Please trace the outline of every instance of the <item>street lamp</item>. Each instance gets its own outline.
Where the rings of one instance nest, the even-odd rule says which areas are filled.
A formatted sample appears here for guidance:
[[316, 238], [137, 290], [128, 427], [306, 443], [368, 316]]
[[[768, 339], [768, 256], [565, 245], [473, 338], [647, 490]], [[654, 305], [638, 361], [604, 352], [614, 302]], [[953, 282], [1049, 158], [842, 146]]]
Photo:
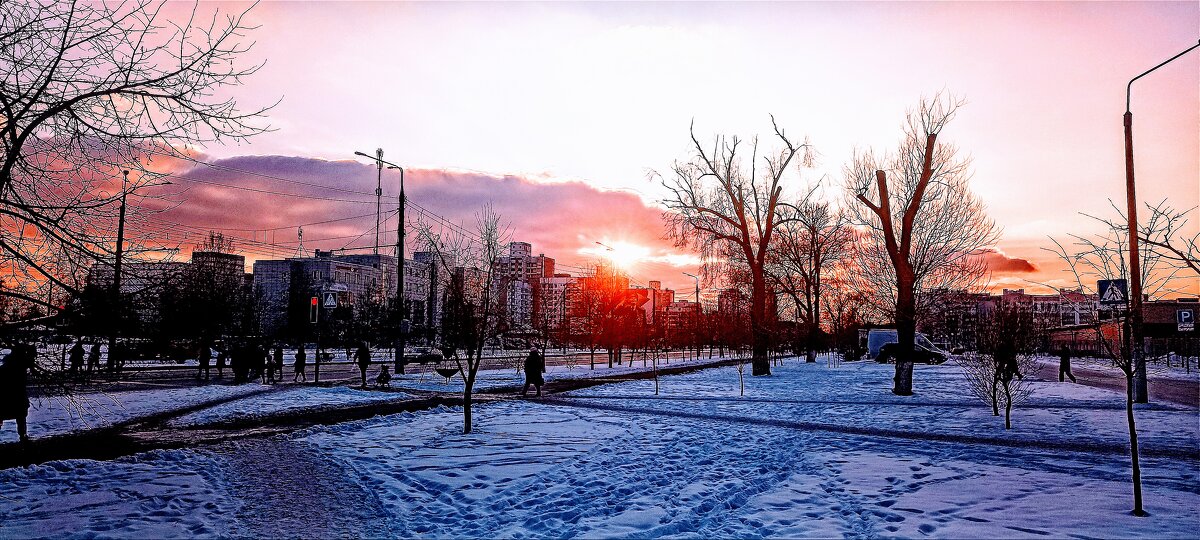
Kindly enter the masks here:
[[702, 312], [702, 306], [700, 301], [699, 288], [699, 277], [693, 274], [686, 272], [682, 272], [683, 274], [693, 278], [695, 285], [695, 291], [696, 313], [695, 321], [693, 325], [694, 335], [694, 341], [696, 341], [697, 353], [696, 351], [697, 358], [700, 354], [699, 335], [699, 325]]
[[[397, 248], [397, 293], [396, 300], [401, 320], [400, 336], [395, 353], [395, 371], [404, 375], [404, 353], [406, 346], [406, 340], [407, 328], [403, 328], [407, 313], [404, 303], [404, 291], [405, 279], [404, 266], [405, 244], [405, 210], [406, 200], [404, 188], [404, 168], [400, 166], [382, 159], [383, 152], [380, 148], [374, 157], [359, 151], [354, 151], [355, 155], [369, 158], [376, 161], [381, 175], [382, 168], [386, 164], [388, 169], [394, 169], [400, 171], [400, 187], [398, 199], [399, 204]], [[377, 188], [377, 225], [376, 232], [375, 253], [378, 254], [378, 234], [379, 228], [378, 205], [378, 197], [381, 193], [381, 188]]]
[[1131, 302], [1129, 319], [1131, 344], [1130, 353], [1134, 371], [1133, 402], [1138, 403], [1148, 403], [1148, 392], [1142, 330], [1142, 291], [1136, 198], [1134, 173], [1132, 133], [1132, 115], [1130, 108], [1132, 83], [1200, 46], [1198, 43], [1131, 79], [1127, 85], [1126, 110], [1124, 114], [1124, 125], [1128, 230], [1129, 228], [1130, 290]]

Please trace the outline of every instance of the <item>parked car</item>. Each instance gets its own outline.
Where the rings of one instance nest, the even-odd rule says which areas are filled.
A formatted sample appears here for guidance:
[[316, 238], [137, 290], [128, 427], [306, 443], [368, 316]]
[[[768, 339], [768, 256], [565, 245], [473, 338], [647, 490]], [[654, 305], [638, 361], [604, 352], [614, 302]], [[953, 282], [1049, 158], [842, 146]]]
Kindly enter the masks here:
[[[871, 329], [868, 335], [868, 357], [874, 359], [880, 363], [895, 362], [895, 348], [898, 341], [897, 331], [893, 329]], [[938, 364], [945, 362], [952, 354], [939, 348], [930, 341], [926, 335], [918, 332], [914, 338], [914, 351], [917, 357], [916, 362]]]
[[[944, 363], [949, 358], [949, 354], [944, 351], [932, 349], [926, 347], [918, 343], [914, 343], [914, 356], [913, 361], [916, 363], [922, 363], [935, 365]], [[876, 358], [876, 362], [881, 363], [894, 363], [899, 346], [899, 343], [887, 343], [881, 347], [880, 353]]]

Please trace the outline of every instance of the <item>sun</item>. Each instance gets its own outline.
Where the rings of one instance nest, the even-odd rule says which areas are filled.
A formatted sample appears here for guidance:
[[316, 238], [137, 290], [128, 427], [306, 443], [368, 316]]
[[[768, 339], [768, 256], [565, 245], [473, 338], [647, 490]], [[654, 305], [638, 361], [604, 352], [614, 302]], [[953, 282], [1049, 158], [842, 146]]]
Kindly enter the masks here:
[[612, 241], [608, 242], [597, 242], [597, 247], [596, 254], [610, 261], [613, 266], [624, 270], [628, 270], [642, 261], [648, 259], [651, 255], [651, 250], [644, 246], [623, 241]]

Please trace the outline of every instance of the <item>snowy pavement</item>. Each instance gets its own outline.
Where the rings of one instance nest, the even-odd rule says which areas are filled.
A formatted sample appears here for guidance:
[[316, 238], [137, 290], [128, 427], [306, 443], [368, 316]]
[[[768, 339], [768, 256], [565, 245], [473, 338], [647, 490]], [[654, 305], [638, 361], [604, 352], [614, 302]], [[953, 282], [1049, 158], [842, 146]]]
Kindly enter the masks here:
[[[156, 452], [105, 462], [75, 460], [0, 472], [0, 536], [241, 536], [616, 537], [1004, 537], [1187, 538], [1200, 526], [1200, 460], [1193, 457], [1150, 457], [1143, 460], [1147, 518], [1132, 517], [1127, 457], [1104, 446], [1119, 443], [1125, 424], [1122, 394], [1068, 383], [1036, 382], [1031, 399], [1015, 409], [1013, 431], [969, 395], [956, 366], [917, 366], [913, 398], [890, 395], [891, 366], [851, 362], [836, 368], [790, 360], [768, 378], [746, 378], [746, 398], [740, 397], [737, 370], [731, 366], [663, 378], [658, 398], [652, 381], [642, 380], [594, 387], [542, 400], [496, 402], [475, 407], [476, 431], [463, 435], [461, 409], [448, 408], [378, 417], [264, 439], [238, 441], [202, 449]], [[1200, 440], [1196, 409], [1155, 405], [1137, 412], [1144, 447], [1194, 453]], [[869, 430], [946, 436], [940, 439], [898, 437]]]

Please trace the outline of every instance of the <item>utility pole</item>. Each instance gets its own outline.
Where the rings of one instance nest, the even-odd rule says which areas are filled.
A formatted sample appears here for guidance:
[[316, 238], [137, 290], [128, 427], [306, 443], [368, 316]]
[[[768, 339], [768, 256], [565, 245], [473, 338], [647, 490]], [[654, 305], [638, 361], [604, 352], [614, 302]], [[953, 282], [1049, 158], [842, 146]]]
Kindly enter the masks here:
[[1127, 204], [1127, 212], [1129, 235], [1130, 298], [1131, 302], [1128, 319], [1130, 339], [1130, 358], [1134, 372], [1132, 393], [1134, 403], [1148, 403], [1148, 390], [1145, 361], [1144, 338], [1142, 330], [1143, 316], [1142, 304], [1143, 299], [1137, 208], [1134, 174], [1132, 131], [1133, 116], [1130, 110], [1131, 96], [1131, 89], [1133, 82], [1200, 46], [1198, 43], [1131, 79], [1127, 85], [1127, 106], [1123, 117], [1125, 148]]
[[375, 241], [373, 245], [373, 253], [377, 255], [379, 246], [379, 238], [381, 227], [381, 197], [382, 193], [381, 184], [381, 178], [383, 166], [383, 152], [382, 148], [377, 148], [376, 152], [377, 174], [377, 187], [376, 191], [377, 203], [377, 209], [375, 235]]
[[389, 165], [389, 169], [399, 170], [400, 174], [399, 208], [397, 232], [398, 287], [396, 300], [400, 310], [400, 329], [399, 342], [395, 356], [395, 371], [403, 375], [405, 368], [404, 359], [408, 330], [406, 326], [408, 311], [404, 301], [405, 273], [404, 267], [405, 261], [405, 205], [406, 201], [404, 187], [404, 170], [401, 166]]
[[693, 278], [695, 283], [695, 294], [696, 310], [695, 319], [693, 326], [694, 339], [696, 346], [696, 356], [699, 357], [699, 352], [700, 348], [699, 341], [699, 326], [702, 313], [702, 307], [700, 299], [699, 286], [699, 278], [694, 274], [683, 272], [686, 275]]
[[112, 324], [107, 353], [109, 357], [108, 364], [119, 370], [118, 358], [114, 356], [117, 337], [122, 319], [123, 305], [120, 297], [123, 253], [123, 241], [126, 212], [127, 186], [129, 170], [122, 170], [122, 189], [121, 193], [114, 270], [114, 276], [111, 295], [115, 314]]
[[383, 150], [378, 148], [374, 157], [356, 150], [353, 154], [375, 160], [378, 169], [377, 198], [377, 215], [376, 238], [373, 253], [378, 254], [379, 243], [380, 219], [381, 175], [385, 164], [388, 169], [394, 169], [400, 171], [399, 215], [397, 241], [397, 293], [395, 299], [396, 308], [399, 318], [399, 337], [395, 345], [395, 372], [404, 374], [404, 350], [406, 346], [407, 325], [407, 310], [404, 304], [404, 285], [405, 217], [404, 168], [383, 159]]

